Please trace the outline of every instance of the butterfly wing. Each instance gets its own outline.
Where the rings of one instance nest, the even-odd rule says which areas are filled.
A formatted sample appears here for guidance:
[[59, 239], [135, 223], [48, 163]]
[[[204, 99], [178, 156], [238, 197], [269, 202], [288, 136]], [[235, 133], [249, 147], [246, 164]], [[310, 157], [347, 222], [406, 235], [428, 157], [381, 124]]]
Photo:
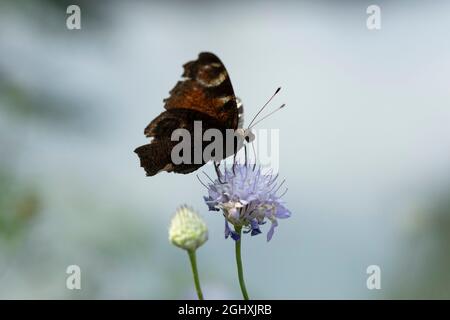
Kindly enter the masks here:
[[218, 120], [224, 127], [236, 129], [238, 124], [238, 117], [237, 102], [228, 73], [224, 65], [216, 55], [208, 52], [201, 52], [197, 60], [188, 62], [183, 65], [184, 71], [183, 75], [184, 79], [178, 82], [170, 92], [170, 97], [164, 100], [165, 103], [164, 108], [167, 110], [183, 108], [184, 109], [195, 110], [206, 114]]
[[[150, 143], [140, 147], [135, 150], [141, 161], [141, 165], [149, 176], [154, 175], [161, 171], [184, 173], [189, 173], [196, 170], [206, 162], [173, 164], [171, 157], [172, 148], [180, 142], [171, 140], [172, 132], [177, 129], [187, 129], [191, 134], [192, 155], [194, 151], [193, 133], [195, 121], [202, 121], [202, 134], [208, 129], [214, 128], [220, 130], [225, 137], [225, 129], [236, 129], [240, 123], [240, 117], [243, 109], [236, 98], [226, 69], [218, 57], [211, 53], [200, 53], [197, 60], [188, 62], [184, 66], [183, 80], [178, 82], [170, 92], [170, 97], [164, 100], [166, 109], [145, 128], [144, 132], [146, 136], [153, 139]], [[206, 147], [207, 143], [203, 142], [202, 149]]]
[[[201, 133], [202, 137], [206, 130], [214, 128], [219, 128], [220, 124], [214, 119], [205, 114], [195, 111], [179, 109], [173, 109], [162, 113], [151, 122], [155, 124], [151, 133], [152, 137], [152, 141], [148, 144], [138, 147], [135, 151], [138, 155], [141, 162], [141, 166], [145, 169], [147, 176], [152, 176], [163, 171], [187, 174], [196, 170], [205, 164], [209, 159], [204, 159], [203, 155], [203, 151], [209, 142], [207, 141], [202, 141], [201, 150], [195, 150], [194, 121], [201, 121]], [[190, 157], [191, 160], [185, 163], [179, 163], [175, 164], [172, 160], [172, 150], [180, 142], [176, 140], [172, 142], [171, 138], [172, 134], [176, 129], [185, 129], [190, 133], [188, 138]], [[195, 162], [194, 155], [196, 153], [200, 154], [200, 162]], [[226, 132], [222, 132], [223, 136]]]

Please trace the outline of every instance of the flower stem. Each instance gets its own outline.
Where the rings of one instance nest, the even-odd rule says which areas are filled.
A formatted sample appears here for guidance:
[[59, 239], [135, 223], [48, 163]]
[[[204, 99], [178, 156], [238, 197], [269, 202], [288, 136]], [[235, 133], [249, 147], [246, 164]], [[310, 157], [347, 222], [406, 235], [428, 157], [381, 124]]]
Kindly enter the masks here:
[[201, 289], [200, 284], [197, 267], [196, 258], [196, 251], [194, 250], [188, 250], [188, 253], [192, 269], [195, 286], [198, 297], [199, 300], [203, 300], [203, 294]]
[[249, 299], [247, 291], [245, 284], [243, 273], [242, 261], [241, 256], [241, 228], [236, 227], [235, 230], [238, 235], [239, 235], [239, 239], [235, 242], [235, 251], [236, 259], [238, 274], [239, 282], [242, 293], [244, 300], [249, 300]]

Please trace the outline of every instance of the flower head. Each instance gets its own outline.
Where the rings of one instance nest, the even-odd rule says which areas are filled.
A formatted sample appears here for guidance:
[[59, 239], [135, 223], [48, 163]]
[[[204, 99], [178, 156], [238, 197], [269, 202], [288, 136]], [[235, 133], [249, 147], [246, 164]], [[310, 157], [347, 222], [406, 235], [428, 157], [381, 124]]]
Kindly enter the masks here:
[[169, 241], [176, 246], [189, 251], [195, 250], [206, 242], [208, 238], [208, 231], [206, 225], [202, 219], [193, 209], [186, 206], [181, 206], [176, 212], [170, 223], [169, 232]]
[[225, 218], [225, 237], [231, 236], [235, 240], [239, 239], [239, 235], [230, 229], [229, 222], [236, 228], [246, 228], [246, 232], [251, 232], [251, 236], [261, 233], [260, 226], [268, 220], [272, 223], [267, 235], [267, 242], [271, 239], [274, 232], [274, 228], [278, 225], [277, 218], [286, 218], [290, 217], [290, 213], [281, 200], [281, 196], [277, 195], [280, 188], [283, 183], [279, 184], [277, 182], [278, 175], [273, 175], [269, 173], [264, 174], [261, 169], [246, 165], [236, 164], [233, 169], [225, 169], [221, 177], [208, 185], [208, 196], [204, 197], [206, 203], [211, 211], [217, 211], [222, 210]]

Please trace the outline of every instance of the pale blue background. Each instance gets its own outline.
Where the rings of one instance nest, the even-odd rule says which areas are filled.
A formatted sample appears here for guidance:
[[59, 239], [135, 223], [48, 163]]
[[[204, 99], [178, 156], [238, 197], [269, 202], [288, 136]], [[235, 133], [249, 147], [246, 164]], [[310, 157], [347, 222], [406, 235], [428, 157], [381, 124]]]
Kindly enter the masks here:
[[[227, 67], [237, 95], [244, 100], [248, 120], [278, 85], [283, 87], [276, 103], [287, 102], [287, 108], [260, 125], [265, 128], [280, 128], [280, 172], [290, 190], [285, 197], [293, 217], [280, 223], [272, 241], [266, 244], [265, 235], [243, 239], [245, 275], [251, 297], [267, 299], [364, 298], [450, 298], [449, 254], [450, 206], [441, 213], [431, 208], [449, 198], [450, 124], [449, 87], [450, 61], [450, 3], [446, 1], [378, 1], [382, 11], [382, 30], [370, 32], [366, 27], [366, 8], [375, 1], [231, 2], [192, 1], [158, 3], [99, 1], [81, 2], [82, 30], [69, 32], [65, 25], [65, 5], [55, 1], [5, 1], [0, 4], [0, 110], [1, 171], [14, 182], [4, 184], [0, 215], [11, 216], [22, 202], [22, 193], [32, 192], [39, 205], [17, 230], [6, 224], [0, 236], [0, 298], [126, 298], [151, 299], [195, 297], [186, 254], [167, 242], [167, 226], [176, 207], [186, 202], [198, 209], [208, 224], [211, 239], [197, 253], [206, 298], [241, 298], [236, 277], [232, 240], [223, 240], [223, 217], [207, 211], [201, 197], [206, 193], [194, 175], [161, 174], [146, 179], [133, 148], [146, 142], [142, 129], [162, 110], [162, 102], [181, 74], [181, 65], [206, 49], [217, 54]], [[82, 268], [82, 291], [70, 291], [65, 288], [65, 268], [72, 263]], [[366, 268], [373, 263], [382, 268], [382, 291], [366, 290]]]

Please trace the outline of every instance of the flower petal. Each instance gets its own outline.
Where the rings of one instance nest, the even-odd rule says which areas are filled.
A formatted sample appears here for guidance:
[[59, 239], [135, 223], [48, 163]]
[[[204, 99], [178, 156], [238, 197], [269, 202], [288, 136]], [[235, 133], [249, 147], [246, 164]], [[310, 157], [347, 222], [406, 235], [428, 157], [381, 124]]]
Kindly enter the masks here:
[[291, 216], [291, 212], [288, 209], [281, 205], [280, 204], [277, 208], [275, 215], [277, 218], [286, 219], [284, 218], [289, 218]]
[[240, 239], [240, 235], [233, 231], [231, 231], [231, 238], [236, 241]]
[[231, 232], [231, 230], [229, 226], [228, 222], [225, 218], [225, 239], [226, 239], [230, 236]]
[[260, 230], [258, 221], [255, 219], [254, 218], [251, 222], [251, 235], [253, 236], [257, 235], [261, 233], [261, 230]]
[[267, 234], [267, 241], [270, 241], [274, 233], [274, 228], [278, 226], [278, 222], [275, 220], [273, 220], [270, 228]]

